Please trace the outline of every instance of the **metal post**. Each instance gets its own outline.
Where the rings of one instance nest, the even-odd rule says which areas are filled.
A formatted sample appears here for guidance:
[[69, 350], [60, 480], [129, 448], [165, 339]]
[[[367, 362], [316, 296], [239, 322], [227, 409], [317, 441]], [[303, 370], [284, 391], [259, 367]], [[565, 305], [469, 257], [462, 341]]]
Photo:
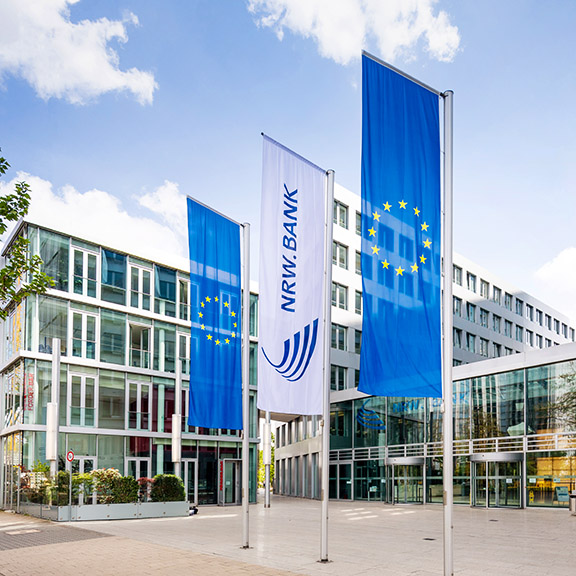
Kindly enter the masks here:
[[242, 374], [243, 396], [243, 427], [242, 450], [242, 487], [243, 549], [249, 548], [249, 434], [250, 430], [249, 397], [249, 369], [250, 347], [249, 333], [250, 297], [250, 226], [247, 222], [242, 225], [243, 234], [242, 289], [243, 306], [242, 323]]
[[50, 473], [52, 478], [56, 478], [58, 470], [58, 443], [59, 421], [60, 372], [60, 364], [61, 344], [59, 338], [52, 338], [52, 361], [51, 384], [51, 401], [47, 407], [47, 421], [46, 444], [46, 457], [50, 462]]
[[[182, 406], [182, 370], [180, 356], [176, 363], [175, 399], [175, 412], [172, 416], [172, 461], [174, 464], [174, 474], [177, 476], [182, 478], [181, 456]], [[185, 490], [188, 490], [187, 485]]]
[[444, 522], [443, 533], [444, 555], [444, 576], [453, 576], [453, 387], [452, 374], [453, 352], [453, 320], [452, 287], [453, 263], [452, 211], [453, 195], [453, 91], [448, 91], [443, 94], [444, 102], [444, 212], [443, 233], [444, 237], [443, 254], [443, 409], [443, 500]]
[[266, 410], [265, 417], [264, 436], [263, 463], [265, 467], [265, 497], [264, 508], [270, 508], [270, 497], [271, 465], [271, 433], [270, 412]]
[[321, 424], [322, 434], [321, 496], [321, 549], [320, 562], [328, 562], [328, 513], [329, 491], [329, 462], [330, 440], [330, 354], [331, 320], [332, 250], [333, 225], [332, 220], [332, 215], [334, 196], [334, 171], [330, 169], [327, 173], [327, 184], [325, 226], [325, 237], [326, 241], [324, 263], [324, 352], [323, 371], [324, 395], [323, 412]]

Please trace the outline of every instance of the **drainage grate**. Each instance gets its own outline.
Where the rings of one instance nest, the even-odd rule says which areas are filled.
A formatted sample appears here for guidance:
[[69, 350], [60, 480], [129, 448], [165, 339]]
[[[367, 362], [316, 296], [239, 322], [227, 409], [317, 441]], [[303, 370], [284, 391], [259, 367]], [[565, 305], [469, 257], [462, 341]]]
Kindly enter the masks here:
[[435, 538], [425, 537], [424, 536], [423, 540], [428, 541], [433, 541], [437, 540]]

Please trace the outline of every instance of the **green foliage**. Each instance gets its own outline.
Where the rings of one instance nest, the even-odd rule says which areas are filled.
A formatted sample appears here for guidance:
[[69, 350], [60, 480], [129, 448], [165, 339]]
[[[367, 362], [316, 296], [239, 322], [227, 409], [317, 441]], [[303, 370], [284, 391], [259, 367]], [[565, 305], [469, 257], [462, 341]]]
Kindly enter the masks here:
[[113, 503], [130, 503], [138, 501], [139, 489], [139, 485], [135, 478], [131, 476], [122, 476], [114, 478], [112, 485]]
[[[257, 485], [260, 489], [265, 487], [265, 466], [263, 462], [263, 451], [259, 449], [258, 454], [258, 470]], [[272, 433], [271, 438], [272, 445], [271, 449], [270, 482], [271, 487], [274, 481], [275, 467], [275, 437]]]
[[103, 468], [94, 470], [90, 473], [93, 480], [93, 487], [97, 494], [98, 502], [106, 504], [113, 503], [114, 501], [114, 488], [116, 480], [122, 476], [117, 469], [111, 468]]
[[154, 477], [151, 492], [151, 498], [153, 502], [185, 501], [185, 488], [182, 480], [177, 476], [169, 474], [159, 474]]
[[[38, 255], [29, 255], [29, 241], [25, 238], [20, 236], [12, 242], [5, 265], [0, 271], [0, 302], [7, 301], [21, 302], [24, 298], [32, 294], [45, 292], [50, 287], [54, 285], [54, 280], [41, 271], [42, 261]], [[15, 193], [0, 197], [0, 235], [4, 234], [8, 228], [8, 222], [16, 222], [28, 213], [30, 202], [30, 188], [26, 182], [20, 182], [15, 185]], [[0, 156], [0, 176], [4, 175], [10, 166], [6, 159]], [[0, 309], [0, 319], [5, 319], [8, 313], [5, 309]]]

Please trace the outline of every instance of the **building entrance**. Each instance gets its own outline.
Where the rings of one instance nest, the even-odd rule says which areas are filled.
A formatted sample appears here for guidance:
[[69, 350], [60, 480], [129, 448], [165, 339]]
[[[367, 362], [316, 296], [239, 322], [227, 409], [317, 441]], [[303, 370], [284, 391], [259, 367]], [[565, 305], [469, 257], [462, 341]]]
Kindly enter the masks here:
[[522, 454], [506, 453], [508, 454], [476, 454], [471, 456], [471, 473], [472, 479], [471, 502], [472, 506], [491, 508], [492, 507], [503, 507], [522, 508]]
[[231, 505], [241, 505], [241, 459], [220, 459], [219, 464], [218, 495], [218, 505], [224, 506]]
[[352, 465], [351, 461], [346, 463], [331, 464], [329, 468], [329, 496], [331, 499], [348, 500], [353, 500], [352, 481]]
[[389, 458], [387, 461], [389, 483], [388, 481], [389, 488], [386, 501], [390, 503], [411, 504], [422, 504], [425, 490], [424, 483], [424, 458], [420, 457], [400, 457], [396, 458]]
[[182, 461], [183, 479], [186, 492], [186, 498], [189, 503], [196, 505], [198, 504], [198, 468], [196, 459], [183, 459]]

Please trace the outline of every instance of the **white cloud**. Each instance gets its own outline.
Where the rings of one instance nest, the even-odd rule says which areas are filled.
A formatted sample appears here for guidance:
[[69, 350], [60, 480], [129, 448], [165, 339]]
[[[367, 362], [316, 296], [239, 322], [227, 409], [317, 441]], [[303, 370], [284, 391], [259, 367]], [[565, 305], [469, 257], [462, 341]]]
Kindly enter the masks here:
[[539, 269], [535, 273], [536, 279], [541, 283], [542, 287], [550, 295], [546, 301], [554, 302], [554, 307], [568, 316], [576, 323], [576, 300], [575, 296], [576, 276], [576, 247], [568, 247], [562, 251], [554, 258], [550, 261], [546, 263]]
[[[94, 189], [82, 193], [69, 185], [55, 191], [51, 183], [41, 178], [20, 172], [12, 181], [0, 184], [0, 196], [13, 191], [15, 183], [24, 180], [31, 186], [31, 204], [27, 219], [34, 223], [67, 233], [88, 241], [105, 245], [145, 258], [158, 261], [177, 268], [188, 269], [186, 229], [186, 210], [185, 197], [179, 194], [177, 185], [167, 182], [158, 189], [142, 197], [142, 204], [150, 207], [154, 205], [151, 199], [156, 199], [161, 207], [162, 198], [171, 202], [164, 211], [154, 212], [159, 215], [159, 219], [139, 217], [131, 215], [125, 211], [119, 199], [110, 193]], [[183, 215], [177, 214], [180, 205]]]
[[285, 29], [316, 41], [321, 55], [343, 65], [360, 57], [361, 51], [375, 44], [381, 57], [391, 62], [400, 58], [413, 59], [419, 42], [423, 40], [426, 50], [432, 58], [441, 61], [451, 61], [458, 50], [460, 39], [457, 27], [451, 25], [447, 13], [441, 10], [434, 16], [434, 6], [439, 0], [249, 0], [248, 8], [255, 16], [258, 25], [275, 29], [278, 39], [282, 40]]
[[153, 75], [135, 68], [123, 71], [119, 68], [119, 54], [110, 46], [111, 41], [127, 42], [126, 25], [138, 25], [137, 17], [130, 13], [121, 21], [115, 21], [104, 18], [71, 22], [69, 8], [80, 0], [1, 0], [0, 5], [0, 77], [7, 74], [22, 77], [33, 87], [39, 97], [44, 99], [59, 98], [74, 104], [84, 104], [107, 92], [130, 91], [142, 105], [151, 103], [156, 85]]

